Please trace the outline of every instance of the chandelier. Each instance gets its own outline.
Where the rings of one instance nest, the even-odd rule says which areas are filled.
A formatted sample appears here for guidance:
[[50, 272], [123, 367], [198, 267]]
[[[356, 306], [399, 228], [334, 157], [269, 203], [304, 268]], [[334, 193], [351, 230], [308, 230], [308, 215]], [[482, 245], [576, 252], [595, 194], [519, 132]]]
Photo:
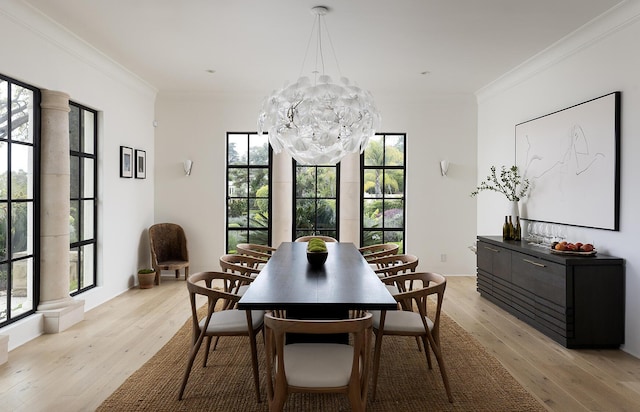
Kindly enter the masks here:
[[[370, 138], [379, 127], [380, 117], [370, 92], [362, 89], [343, 76], [339, 83], [334, 83], [330, 76], [324, 73], [324, 62], [321, 30], [324, 15], [329, 11], [326, 7], [319, 6], [312, 9], [317, 18], [313, 25], [317, 32], [316, 55], [316, 66], [312, 78], [303, 75], [294, 83], [274, 92], [266, 98], [258, 118], [258, 134], [268, 131], [270, 144], [275, 152], [279, 153], [284, 149], [299, 163], [305, 165], [323, 165], [336, 164], [348, 153], [362, 153], [366, 147]], [[318, 71], [317, 62], [321, 63], [322, 72]]]

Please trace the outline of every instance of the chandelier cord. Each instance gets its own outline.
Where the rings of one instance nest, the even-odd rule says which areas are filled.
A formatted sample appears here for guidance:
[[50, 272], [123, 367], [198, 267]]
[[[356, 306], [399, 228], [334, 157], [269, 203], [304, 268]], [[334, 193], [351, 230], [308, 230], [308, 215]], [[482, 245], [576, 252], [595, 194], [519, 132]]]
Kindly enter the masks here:
[[322, 75], [325, 75], [324, 57], [322, 47], [322, 15], [318, 13], [317, 19], [318, 17], [317, 30], [318, 35], [317, 38], [316, 51], [315, 72], [317, 77], [318, 69], [318, 56], [319, 56], [322, 68]]
[[329, 42], [329, 44], [331, 47], [331, 51], [332, 51], [337, 70], [340, 77], [343, 77], [342, 74], [340, 66], [338, 62], [337, 55], [331, 38], [330, 33], [327, 27], [325, 19], [320, 22], [323, 23], [325, 28], [325, 32]]
[[[310, 46], [317, 29], [316, 51], [315, 62], [315, 69], [312, 73], [314, 74], [314, 84], [316, 84], [318, 74], [326, 75], [322, 37], [322, 27], [324, 24], [324, 32], [326, 34], [333, 56], [337, 71], [339, 76], [342, 77], [342, 72], [337, 57], [334, 45], [325, 21], [322, 14], [317, 14], [316, 18], [312, 27], [307, 44], [300, 72], [298, 77], [303, 76], [305, 66], [309, 53]], [[321, 71], [318, 70], [319, 62], [321, 67]]]
[[311, 42], [313, 38], [314, 32], [315, 34], [316, 19], [314, 19], [314, 23], [311, 30], [307, 44], [302, 64], [298, 78], [302, 76], [304, 72], [305, 65], [310, 47]]

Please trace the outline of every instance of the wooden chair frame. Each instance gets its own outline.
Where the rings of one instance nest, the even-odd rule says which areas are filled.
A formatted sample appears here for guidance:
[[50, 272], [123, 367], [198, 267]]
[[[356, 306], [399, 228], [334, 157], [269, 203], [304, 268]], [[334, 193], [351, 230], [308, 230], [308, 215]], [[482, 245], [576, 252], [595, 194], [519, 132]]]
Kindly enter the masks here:
[[[282, 411], [289, 393], [301, 392], [320, 393], [343, 393], [348, 396], [352, 411], [365, 411], [368, 396], [372, 321], [372, 314], [358, 310], [355, 318], [340, 320], [295, 320], [282, 318], [280, 313], [274, 312], [265, 314], [266, 356], [267, 382], [267, 395], [270, 411]], [[348, 333], [353, 335], [353, 356], [349, 382], [346, 386], [334, 387], [301, 387], [289, 385], [286, 376], [284, 347], [285, 347], [285, 333], [329, 334], [338, 333]]]
[[272, 254], [276, 249], [270, 246], [263, 245], [250, 243], [240, 243], [236, 245], [237, 254], [240, 254], [262, 259], [265, 261], [268, 261]]
[[399, 245], [392, 243], [383, 243], [381, 244], [372, 245], [359, 248], [360, 252], [367, 261], [381, 257], [394, 255], [398, 254], [399, 249]]
[[[383, 282], [389, 284], [405, 284], [404, 291], [393, 296], [404, 311], [417, 311], [422, 321], [423, 330], [416, 333], [404, 331], [397, 331], [385, 329], [385, 322], [387, 314], [386, 310], [380, 311], [380, 318], [378, 326], [374, 325], [373, 329], [376, 337], [373, 364], [373, 396], [375, 400], [383, 335], [408, 336], [414, 336], [422, 339], [425, 355], [429, 369], [433, 369], [428, 347], [432, 349], [437, 360], [449, 402], [454, 402], [441, 350], [440, 337], [440, 321], [441, 311], [446, 285], [446, 278], [439, 274], [427, 272], [417, 272], [398, 275], [384, 278]], [[437, 295], [435, 316], [430, 319], [434, 326], [430, 327], [427, 321], [428, 316], [427, 309], [428, 296]]]
[[[258, 402], [261, 402], [256, 339], [256, 335], [264, 328], [262, 320], [257, 327], [253, 327], [253, 316], [256, 311], [244, 311], [246, 315], [247, 327], [246, 331], [240, 332], [236, 330], [226, 332], [222, 331], [211, 333], [207, 331], [214, 313], [224, 310], [238, 310], [236, 309], [226, 309], [230, 306], [226, 302], [236, 302], [241, 298], [237, 295], [213, 289], [214, 280], [221, 280], [226, 283], [251, 282], [245, 276], [221, 272], [202, 272], [191, 275], [187, 280], [187, 287], [190, 299], [192, 315], [192, 343], [185, 372], [178, 396], [178, 400], [182, 400], [188, 379], [195, 359], [204, 339], [207, 338], [206, 350], [202, 367], [206, 367], [211, 346], [212, 337], [216, 338], [213, 350], [216, 346], [218, 336], [248, 336], [250, 342], [254, 384]], [[201, 328], [200, 324], [202, 320], [198, 318], [196, 295], [206, 296], [208, 301], [207, 314]], [[224, 302], [221, 310], [215, 311], [217, 305], [220, 300]]]
[[404, 273], [415, 272], [419, 263], [418, 257], [414, 255], [404, 254], [400, 254], [396, 255], [384, 256], [369, 261], [370, 264], [375, 264], [378, 269], [373, 271], [381, 278], [393, 276]]
[[219, 261], [221, 268], [224, 272], [236, 273], [241, 275], [255, 278], [260, 272], [259, 265], [264, 263], [264, 260], [255, 257], [238, 254], [225, 254], [220, 257]]

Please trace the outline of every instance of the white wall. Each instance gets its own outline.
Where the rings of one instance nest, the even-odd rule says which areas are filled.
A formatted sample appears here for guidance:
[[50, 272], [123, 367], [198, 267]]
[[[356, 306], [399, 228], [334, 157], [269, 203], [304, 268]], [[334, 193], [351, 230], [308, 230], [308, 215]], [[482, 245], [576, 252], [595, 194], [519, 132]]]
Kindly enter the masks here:
[[[636, 292], [640, 292], [640, 256], [637, 252], [640, 223], [640, 193], [637, 189], [640, 178], [640, 163], [636, 160], [640, 149], [640, 55], [637, 50], [640, 33], [640, 6], [633, 2], [610, 13], [482, 90], [478, 94], [478, 179], [485, 177], [491, 165], [513, 164], [515, 151], [514, 128], [516, 124], [615, 91], [622, 91], [621, 134], [621, 184], [620, 231], [609, 231], [569, 227], [566, 237], [571, 240], [593, 239], [600, 252], [626, 259], [626, 336], [624, 351], [640, 356], [640, 317], [635, 315], [640, 312], [640, 302], [636, 297]], [[481, 193], [478, 198], [477, 227], [479, 234], [499, 234], [505, 209], [504, 202], [499, 196], [492, 193]], [[589, 196], [595, 194], [585, 194], [584, 201], [588, 202]]]
[[[381, 132], [407, 132], [407, 187], [407, 252], [420, 256], [420, 269], [452, 274], [475, 274], [475, 256], [468, 248], [475, 240], [475, 200], [468, 196], [475, 186], [476, 156], [476, 106], [473, 96], [432, 96], [417, 100], [399, 96], [377, 96], [376, 103], [383, 117]], [[155, 211], [156, 221], [172, 221], [182, 224], [187, 234], [193, 271], [218, 269], [218, 259], [225, 249], [225, 147], [226, 132], [250, 132], [256, 130], [256, 120], [264, 95], [165, 94], [159, 93], [156, 105], [156, 194]], [[274, 176], [274, 213], [285, 230], [274, 229], [274, 244], [290, 240], [291, 209], [289, 176]], [[448, 177], [440, 176], [439, 161], [445, 158], [451, 162]], [[194, 163], [191, 176], [185, 176], [181, 163], [189, 157]], [[275, 159], [284, 173], [290, 171], [290, 162], [286, 159]], [[341, 231], [348, 231], [353, 222], [341, 222]], [[341, 233], [341, 238], [352, 240], [352, 233]], [[447, 254], [446, 262], [441, 262], [441, 254]], [[343, 202], [349, 197], [344, 193]]]
[[[145, 230], [153, 223], [154, 177], [154, 131], [153, 127], [155, 90], [52, 22], [19, 2], [3, 2], [0, 11], [0, 36], [3, 40], [3, 56], [0, 60], [0, 73], [40, 88], [62, 91], [69, 94], [72, 100], [99, 111], [98, 181], [99, 213], [98, 252], [98, 287], [77, 297], [85, 300], [85, 310], [89, 310], [123, 292], [134, 284], [136, 268], [149, 264], [148, 243]], [[147, 179], [119, 179], [119, 145], [146, 150], [148, 162]], [[19, 322], [0, 331], [11, 334], [9, 349], [42, 333], [37, 314], [31, 319]]]

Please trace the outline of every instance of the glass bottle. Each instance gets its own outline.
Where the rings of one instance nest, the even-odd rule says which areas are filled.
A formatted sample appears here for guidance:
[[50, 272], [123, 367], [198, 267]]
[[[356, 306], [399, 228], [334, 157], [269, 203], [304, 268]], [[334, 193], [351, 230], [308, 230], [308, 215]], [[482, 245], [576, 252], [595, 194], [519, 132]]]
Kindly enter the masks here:
[[514, 231], [514, 235], [513, 239], [518, 241], [521, 240], [521, 226], [519, 216], [517, 216], [516, 219], [516, 225]]
[[510, 238], [510, 234], [511, 234], [508, 221], [508, 216], [505, 216], [505, 219], [503, 227], [503, 240], [509, 240]]
[[515, 228], [512, 221], [512, 217], [510, 216], [508, 216], [509, 235], [509, 240], [511, 240], [515, 239]]

